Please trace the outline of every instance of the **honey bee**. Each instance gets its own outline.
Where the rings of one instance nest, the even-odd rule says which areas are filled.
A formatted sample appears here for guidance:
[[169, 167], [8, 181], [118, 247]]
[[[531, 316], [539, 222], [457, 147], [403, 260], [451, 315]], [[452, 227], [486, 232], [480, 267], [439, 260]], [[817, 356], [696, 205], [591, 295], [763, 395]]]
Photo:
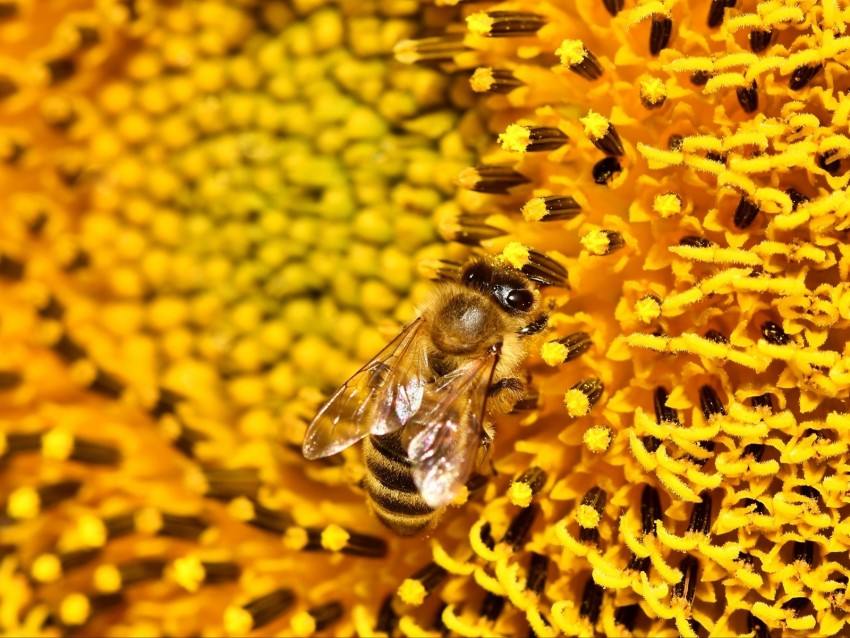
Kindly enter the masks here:
[[406, 326], [402, 332], [333, 394], [308, 426], [303, 443], [303, 454], [308, 460], [332, 456], [364, 438], [363, 455], [367, 471], [363, 483], [370, 508], [384, 525], [400, 535], [415, 535], [436, 522], [439, 514], [456, 496], [488, 453], [494, 432], [486, 419], [489, 414], [508, 412], [525, 393], [526, 383], [518, 375], [521, 364], [534, 345], [533, 336], [544, 332], [548, 318], [540, 309], [540, 294], [533, 282], [519, 271], [490, 257], [473, 259], [458, 270], [457, 278], [440, 282], [423, 305], [419, 317]]

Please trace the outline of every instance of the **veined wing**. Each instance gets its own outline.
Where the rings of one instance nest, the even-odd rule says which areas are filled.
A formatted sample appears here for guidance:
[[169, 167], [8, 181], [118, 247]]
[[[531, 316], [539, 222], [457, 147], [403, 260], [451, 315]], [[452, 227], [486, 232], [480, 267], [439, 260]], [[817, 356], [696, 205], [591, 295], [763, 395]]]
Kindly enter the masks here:
[[402, 441], [413, 464], [413, 477], [423, 499], [432, 507], [436, 509], [449, 504], [468, 480], [475, 466], [482, 435], [484, 414], [488, 393], [499, 352], [494, 348], [484, 356], [473, 360], [436, 382], [425, 397], [423, 407], [405, 427]]
[[342, 451], [370, 433], [383, 434], [394, 431], [406, 423], [419, 408], [427, 375], [427, 352], [422, 338], [425, 334], [424, 321], [421, 317], [412, 322], [374, 358], [342, 385], [319, 411], [307, 428], [302, 447], [303, 454], [308, 459], [327, 457]]

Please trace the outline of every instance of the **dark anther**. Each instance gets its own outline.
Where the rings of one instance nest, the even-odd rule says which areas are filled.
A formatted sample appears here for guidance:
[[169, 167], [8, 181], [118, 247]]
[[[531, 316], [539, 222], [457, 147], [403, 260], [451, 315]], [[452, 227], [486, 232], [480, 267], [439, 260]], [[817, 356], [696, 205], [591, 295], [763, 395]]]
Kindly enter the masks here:
[[45, 63], [50, 77], [50, 83], [54, 85], [66, 80], [72, 76], [76, 69], [76, 65], [73, 59], [69, 58], [58, 58]]
[[5, 371], [0, 371], [0, 391], [7, 391], [18, 387], [23, 380], [20, 374], [16, 372], [7, 370]]
[[567, 354], [563, 362], [572, 361], [588, 350], [592, 344], [589, 333], [584, 332], [575, 332], [556, 340], [567, 348]]
[[624, 5], [624, 0], [603, 0], [603, 3], [606, 9], [612, 16], [616, 16], [622, 9]]
[[484, 241], [500, 237], [506, 234], [506, 231], [500, 228], [486, 224], [480, 216], [472, 215], [461, 215], [449, 227], [445, 232], [452, 241], [463, 244], [473, 246], [478, 246]]
[[0, 2], [0, 20], [7, 20], [14, 17], [18, 15], [18, 9], [19, 9], [17, 1], [8, 1], [6, 2]]
[[654, 56], [658, 55], [662, 49], [666, 48], [669, 42], [672, 31], [673, 22], [671, 18], [657, 14], [652, 17], [650, 35], [650, 53]]
[[595, 183], [601, 185], [605, 185], [621, 172], [622, 168], [618, 160], [614, 157], [606, 157], [595, 164], [593, 168], [592, 173]]
[[526, 582], [526, 589], [533, 592], [539, 596], [543, 593], [548, 573], [549, 560], [547, 556], [535, 552], [531, 552], [530, 560]]
[[38, 451], [41, 447], [41, 434], [13, 434], [11, 433], [6, 435], [6, 447], [4, 455], [8, 455], [33, 452]]
[[741, 506], [746, 509], [747, 508], [754, 507], [755, 509], [751, 512], [752, 514], [765, 516], [769, 515], [769, 512], [765, 505], [760, 501], [750, 498], [743, 498], [740, 502]]
[[213, 499], [228, 500], [239, 496], [256, 497], [261, 485], [258, 469], [254, 468], [233, 468], [229, 469], [208, 469], [203, 471], [207, 486], [206, 496]]
[[587, 619], [591, 625], [595, 625], [599, 617], [604, 594], [604, 588], [595, 583], [591, 576], [585, 585], [579, 611], [579, 615], [583, 618]]
[[736, 560], [743, 562], [746, 565], [752, 569], [755, 565], [755, 558], [752, 554], [745, 552], [741, 551], [738, 556]]
[[711, 248], [714, 244], [709, 240], [702, 237], [691, 235], [682, 237], [679, 241], [679, 245], [700, 248]]
[[47, 508], [75, 496], [82, 485], [81, 481], [73, 480], [67, 480], [41, 486], [36, 489], [39, 496], [41, 508]]
[[643, 557], [639, 557], [633, 553], [627, 566], [627, 570], [647, 573], [651, 565], [651, 560], [649, 556]]
[[648, 452], [653, 453], [660, 447], [661, 441], [656, 437], [650, 435], [643, 438], [642, 441], [644, 446]]
[[121, 579], [121, 585], [126, 586], [133, 585], [149, 581], [156, 580], [161, 578], [167, 566], [167, 562], [163, 560], [153, 559], [144, 559], [125, 563], [119, 565], [118, 569]]
[[705, 385], [700, 388], [700, 404], [704, 417], [708, 420], [713, 416], [718, 414], [723, 415], [727, 414], [717, 394], [711, 386]]
[[615, 623], [620, 625], [625, 628], [627, 632], [632, 632], [635, 626], [640, 609], [640, 605], [636, 603], [629, 605], [621, 606], [617, 607], [614, 619]]
[[589, 378], [581, 381], [572, 386], [569, 390], [577, 390], [586, 396], [590, 407], [592, 408], [600, 399], [604, 391], [604, 386], [600, 379], [596, 378]]
[[461, 173], [458, 180], [461, 187], [478, 192], [493, 194], [507, 194], [512, 188], [529, 183], [528, 178], [507, 166], [483, 165], [474, 168], [467, 169]]
[[0, 277], [7, 279], [17, 280], [22, 278], [24, 271], [24, 263], [14, 259], [0, 253]]
[[715, 28], [720, 26], [723, 21], [725, 8], [734, 6], [734, 0], [730, 4], [729, 0], [711, 0], [711, 3], [708, 16], [707, 23], [710, 28]]
[[524, 83], [515, 77], [511, 71], [502, 69], [482, 68], [477, 69], [473, 74], [471, 82], [474, 91], [482, 92], [506, 94], [519, 87], [524, 86]]
[[185, 397], [175, 392], [162, 387], [158, 389], [158, 396], [154, 406], [148, 411], [155, 420], [167, 414], [174, 414], [179, 403]]
[[725, 164], [727, 160], [727, 156], [723, 154], [717, 153], [713, 151], [707, 152], [705, 157], [709, 160], [721, 164]]
[[761, 326], [761, 331], [764, 338], [767, 342], [776, 345], [787, 345], [793, 342], [792, 341], [791, 337], [777, 324], [771, 321], [766, 321]]
[[745, 229], [752, 223], [759, 211], [758, 206], [749, 199], [748, 199], [746, 195], [742, 195], [734, 213], [733, 220], [734, 225], [740, 229]]
[[78, 438], [75, 438], [73, 449], [69, 458], [84, 463], [98, 465], [115, 465], [120, 461], [121, 457], [120, 451], [115, 447]]
[[502, 542], [511, 546], [516, 552], [526, 542], [538, 510], [538, 506], [533, 504], [528, 507], [520, 510], [511, 522], [502, 540]]
[[198, 540], [207, 528], [208, 530], [209, 524], [203, 520], [195, 516], [187, 516], [164, 513], [161, 513], [162, 525], [158, 533], [163, 536], [188, 540]]
[[387, 550], [387, 542], [382, 538], [346, 530], [349, 536], [347, 545], [340, 551], [345, 554], [364, 557], [379, 558], [386, 556]]
[[696, 586], [698, 579], [699, 561], [691, 555], [687, 555], [680, 563], [679, 568], [683, 574], [683, 579], [673, 587], [673, 596], [677, 598], [684, 598], [688, 604], [692, 604], [694, 599]]
[[490, 23], [487, 35], [491, 37], [519, 37], [528, 36], [533, 34], [546, 24], [544, 16], [531, 13], [506, 11], [492, 11], [486, 13]]
[[287, 611], [295, 601], [295, 596], [292, 590], [284, 588], [280, 588], [253, 600], [242, 607], [250, 614], [252, 621], [252, 630], [261, 628], [274, 620]]
[[649, 534], [656, 535], [656, 521], [662, 520], [663, 512], [662, 512], [660, 499], [658, 491], [654, 488], [648, 485], [644, 487], [641, 498], [641, 520], [642, 530], [644, 534]]
[[747, 629], [748, 633], [752, 633], [754, 638], [771, 638], [770, 632], [766, 624], [761, 620], [752, 614], [752, 612], [747, 612]]
[[759, 53], [767, 49], [771, 42], [773, 35], [773, 30], [755, 29], [750, 32], [749, 37], [750, 47], [753, 52]]
[[817, 64], [813, 65], [803, 65], [794, 70], [789, 81], [789, 88], [792, 90], [798, 90], [805, 87], [823, 68], [823, 64]]
[[[523, 211], [526, 215], [526, 219], [533, 219], [537, 221], [557, 221], [573, 219], [581, 212], [581, 207], [572, 196], [564, 196], [552, 195], [532, 199], [523, 206]], [[530, 211], [541, 205], [543, 209], [542, 214], [536, 214], [531, 217]]]
[[135, 519], [133, 514], [122, 514], [111, 517], [104, 518], [103, 523], [107, 533], [107, 539], [111, 540], [125, 536], [135, 531]]
[[832, 159], [836, 152], [833, 150], [818, 155], [816, 161], [819, 167], [831, 175], [834, 176], [840, 173], [841, 169], [841, 159]]
[[447, 571], [435, 563], [431, 562], [412, 575], [410, 579], [419, 582], [427, 593], [431, 593], [444, 581], [447, 576]]
[[[208, 436], [204, 432], [188, 426], [185, 423], [179, 422], [180, 427], [178, 436], [172, 442], [173, 446], [187, 457], [191, 459], [195, 459], [195, 447], [197, 444], [208, 440]], [[239, 494], [220, 496], [213, 492], [208, 492], [207, 495], [211, 498], [228, 498]], [[255, 496], [256, 492], [250, 495]]]
[[18, 87], [16, 83], [7, 76], [0, 76], [0, 100], [7, 98], [13, 95], [18, 91]]
[[667, 145], [668, 150], [675, 151], [681, 151], [683, 147], [684, 136], [676, 134], [673, 134], [668, 138]]
[[601, 230], [600, 232], [606, 236], [607, 240], [607, 245], [603, 252], [597, 256], [605, 256], [609, 255], [625, 246], [625, 240], [620, 232], [611, 230]]
[[100, 369], [97, 369], [95, 377], [88, 386], [88, 389], [109, 398], [119, 399], [126, 389], [126, 384], [112, 374]]
[[530, 279], [542, 285], [547, 286], [568, 287], [568, 272], [565, 267], [550, 257], [533, 249], [528, 252], [528, 262], [520, 270]]
[[343, 605], [339, 602], [332, 602], [308, 610], [307, 613], [312, 616], [315, 622], [315, 630], [317, 633], [322, 631], [342, 617], [343, 613]]
[[579, 532], [579, 543], [587, 545], [592, 545], [598, 548], [600, 545], [600, 537], [598, 528], [595, 527], [591, 528], [580, 527]]
[[728, 340], [723, 334], [718, 331], [714, 329], [710, 329], [705, 333], [704, 338], [715, 343], [719, 344], [724, 345], [728, 344]]
[[758, 107], [758, 89], [757, 84], [754, 80], [748, 87], [740, 87], [736, 89], [737, 98], [741, 106], [745, 112], [750, 113], [754, 112]]
[[394, 596], [391, 594], [386, 596], [380, 608], [376, 624], [374, 628], [376, 632], [385, 633], [392, 636], [398, 621], [398, 617], [393, 608], [393, 602]]
[[667, 406], [666, 402], [669, 396], [665, 388], [659, 386], [654, 393], [654, 405], [657, 424], [669, 423], [681, 426], [676, 409]]
[[480, 615], [492, 622], [496, 621], [503, 610], [506, 602], [505, 598], [489, 592], [487, 592], [482, 603], [480, 611]]
[[525, 150], [529, 152], [551, 151], [559, 148], [569, 141], [568, 136], [559, 129], [554, 127], [544, 127], [530, 127], [528, 130], [528, 143]]
[[816, 550], [815, 542], [806, 540], [808, 541], [794, 542], [793, 547], [794, 562], [800, 561], [804, 562], [807, 566], [812, 567], [814, 566]]
[[704, 86], [712, 76], [712, 73], [709, 71], [701, 70], [697, 70], [692, 73], [690, 77], [690, 81], [693, 85], [698, 86]]
[[254, 527], [260, 529], [276, 534], [283, 534], [292, 525], [293, 521], [291, 515], [286, 512], [275, 511], [265, 507], [255, 500], [250, 500], [253, 512], [253, 517], [245, 522]]
[[782, 604], [782, 609], [794, 611], [795, 616], [802, 616], [804, 611], [806, 611], [812, 601], [807, 597], [796, 597], [788, 600]]
[[750, 401], [752, 408], [757, 409], [762, 408], [766, 408], [772, 411], [772, 404], [771, 395], [768, 393], [765, 394], [751, 397]]
[[822, 498], [820, 492], [815, 488], [809, 485], [800, 485], [795, 488], [796, 492], [805, 497], [812, 500], [819, 507], [822, 502]]
[[592, 507], [600, 516], [603, 512], [606, 504], [607, 498], [605, 491], [598, 487], [593, 487], [587, 492], [585, 494], [582, 501], [582, 505]]
[[514, 482], [523, 483], [529, 486], [532, 494], [537, 494], [544, 485], [548, 476], [545, 471], [539, 467], [533, 466], [524, 471]]
[[784, 192], [788, 195], [792, 202], [792, 211], [796, 211], [799, 205], [809, 202], [810, 198], [794, 188], [789, 188]]
[[603, 70], [596, 56], [588, 49], [584, 48], [582, 58], [579, 62], [571, 64], [568, 67], [571, 71], [588, 80], [595, 80], [601, 77]]
[[619, 156], [623, 155], [624, 151], [621, 139], [613, 124], [610, 123], [604, 135], [597, 139], [591, 141], [596, 148], [609, 155]]
[[480, 535], [482, 543], [491, 550], [493, 550], [495, 546], [495, 540], [492, 534], [492, 530], [491, 525], [488, 520], [482, 526], [480, 530]]
[[711, 522], [711, 514], [712, 504], [710, 495], [704, 492], [701, 497], [701, 502], [694, 505], [692, 511], [688, 527], [688, 532], [702, 534], [707, 536], [710, 532]]

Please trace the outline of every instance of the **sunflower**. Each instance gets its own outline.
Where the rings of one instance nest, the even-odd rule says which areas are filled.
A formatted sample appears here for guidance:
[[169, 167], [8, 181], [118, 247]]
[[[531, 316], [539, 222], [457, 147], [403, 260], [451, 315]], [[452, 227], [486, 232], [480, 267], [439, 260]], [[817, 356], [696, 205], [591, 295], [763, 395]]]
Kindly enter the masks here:
[[[0, 3], [0, 198], [5, 208], [0, 236], [0, 401], [4, 496], [0, 540], [0, 627], [9, 634], [194, 635], [526, 635], [837, 635], [845, 626], [848, 391], [850, 387], [847, 188], [847, 21], [845, 2], [620, 0], [503, 3], [166, 1], [68, 2], [51, 8], [20, 0]], [[369, 515], [356, 485], [363, 471], [354, 449], [324, 464], [305, 463], [299, 450], [304, 428], [322, 399], [397, 332], [436, 279], [464, 259], [471, 245], [537, 277], [550, 314], [547, 341], [527, 365], [533, 392], [497, 425], [493, 478], [469, 489], [427, 540], [394, 538]]]

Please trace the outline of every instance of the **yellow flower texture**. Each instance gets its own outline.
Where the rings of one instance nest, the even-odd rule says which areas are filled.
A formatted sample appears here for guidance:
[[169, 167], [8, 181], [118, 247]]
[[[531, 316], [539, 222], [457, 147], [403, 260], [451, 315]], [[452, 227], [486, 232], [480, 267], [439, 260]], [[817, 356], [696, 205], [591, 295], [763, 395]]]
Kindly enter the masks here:
[[[528, 635], [775, 636], [841, 635], [846, 629], [848, 450], [850, 374], [847, 173], [849, 6], [836, 1], [673, 0], [479, 3], [394, 1], [194, 2], [0, 2], [0, 408], [1, 430], [0, 628], [11, 635]], [[429, 287], [416, 276], [421, 262], [437, 277], [449, 274], [466, 253], [460, 244], [480, 246], [540, 280], [550, 316], [548, 341], [528, 367], [534, 392], [513, 414], [498, 419], [493, 477], [469, 488], [428, 539], [398, 539], [372, 518], [356, 485], [363, 471], [355, 449], [325, 463], [300, 459], [300, 439], [324, 392], [332, 390], [394, 334]], [[456, 244], [439, 245], [437, 229]]]

